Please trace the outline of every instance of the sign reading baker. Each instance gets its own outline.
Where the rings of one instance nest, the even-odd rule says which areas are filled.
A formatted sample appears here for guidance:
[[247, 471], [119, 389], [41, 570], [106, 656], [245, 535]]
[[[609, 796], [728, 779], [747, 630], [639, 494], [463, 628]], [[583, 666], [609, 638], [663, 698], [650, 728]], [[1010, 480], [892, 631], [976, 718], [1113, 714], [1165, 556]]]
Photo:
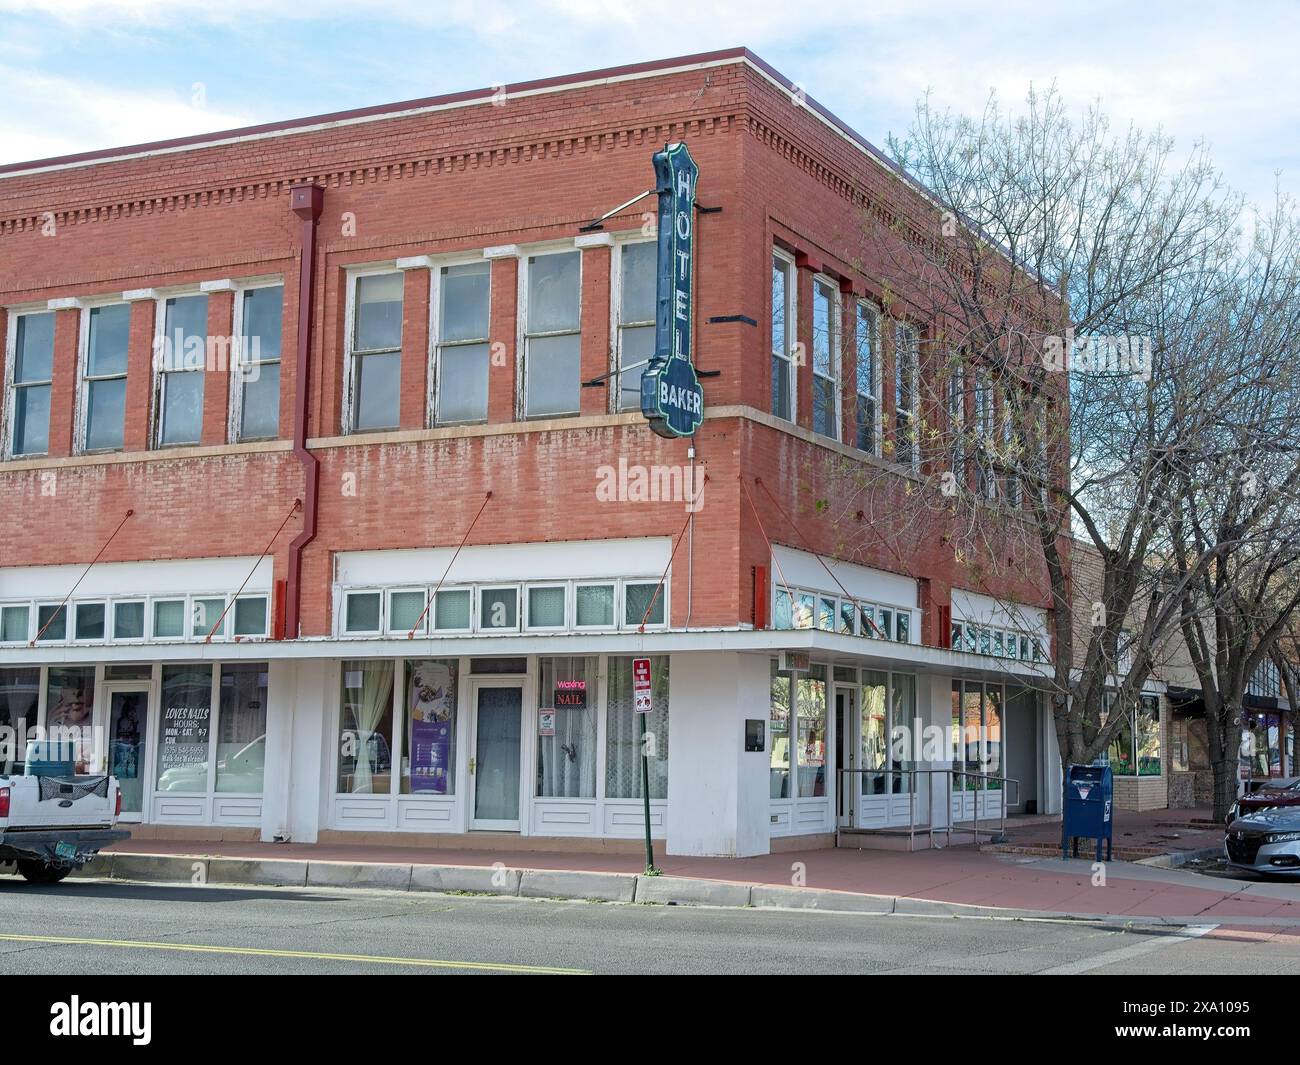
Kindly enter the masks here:
[[698, 168], [684, 142], [676, 142], [653, 154], [658, 200], [658, 262], [655, 354], [642, 377], [641, 407], [654, 432], [668, 438], [694, 435], [703, 419], [703, 393], [692, 362], [691, 342], [693, 315], [693, 226]]

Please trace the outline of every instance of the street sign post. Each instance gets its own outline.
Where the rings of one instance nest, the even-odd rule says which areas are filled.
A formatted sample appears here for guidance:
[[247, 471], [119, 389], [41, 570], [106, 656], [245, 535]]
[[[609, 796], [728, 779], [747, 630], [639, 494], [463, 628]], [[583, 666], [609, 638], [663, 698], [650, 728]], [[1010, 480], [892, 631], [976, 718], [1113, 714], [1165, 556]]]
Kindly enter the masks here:
[[658, 870], [654, 867], [650, 814], [648, 754], [646, 740], [646, 715], [652, 712], [652, 670], [650, 658], [638, 658], [633, 660], [633, 681], [634, 707], [639, 725], [638, 731], [641, 750], [641, 780], [643, 796], [643, 808], [647, 875], [658, 875]]

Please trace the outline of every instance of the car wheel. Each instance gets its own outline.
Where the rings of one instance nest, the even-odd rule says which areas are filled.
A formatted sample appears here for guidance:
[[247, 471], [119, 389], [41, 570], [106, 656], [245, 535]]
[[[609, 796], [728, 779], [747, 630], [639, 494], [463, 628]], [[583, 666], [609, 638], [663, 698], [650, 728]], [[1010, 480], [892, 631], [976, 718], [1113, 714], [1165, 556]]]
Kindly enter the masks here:
[[71, 868], [66, 866], [62, 867], [54, 866], [42, 861], [33, 859], [20, 859], [17, 863], [17, 868], [20, 875], [29, 882], [41, 884], [52, 884], [61, 881], [71, 872]]

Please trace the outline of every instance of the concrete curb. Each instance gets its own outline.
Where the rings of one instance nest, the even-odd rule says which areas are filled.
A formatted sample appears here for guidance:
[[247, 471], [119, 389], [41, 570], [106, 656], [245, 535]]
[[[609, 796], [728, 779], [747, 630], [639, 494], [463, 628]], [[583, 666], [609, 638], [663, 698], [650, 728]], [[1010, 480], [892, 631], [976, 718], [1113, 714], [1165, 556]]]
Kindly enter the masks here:
[[310, 861], [297, 859], [244, 859], [206, 856], [111, 853], [100, 855], [76, 876], [128, 881], [253, 886], [272, 888], [302, 887], [496, 895], [514, 897], [712, 907], [812, 910], [867, 915], [1077, 920], [1179, 927], [1192, 923], [1192, 918], [1149, 917], [1028, 910], [790, 886], [618, 873], [510, 868], [499, 863], [491, 867]]
[[1224, 856], [1224, 848], [1221, 844], [1216, 846], [1190, 851], [1168, 853], [1141, 860], [1134, 863], [1154, 868], [1180, 868], [1191, 861]]

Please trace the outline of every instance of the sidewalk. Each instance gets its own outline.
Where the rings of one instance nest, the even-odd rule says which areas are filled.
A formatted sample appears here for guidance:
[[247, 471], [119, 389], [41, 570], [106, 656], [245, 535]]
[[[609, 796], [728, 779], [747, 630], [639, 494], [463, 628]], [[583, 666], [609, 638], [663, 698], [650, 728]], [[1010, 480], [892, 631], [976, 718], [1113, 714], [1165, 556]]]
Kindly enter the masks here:
[[[1135, 861], [1169, 855], [1179, 858], [1202, 850], [1222, 848], [1223, 828], [1213, 822], [1210, 809], [1161, 810], [1143, 812], [1115, 811], [1112, 859], [1124, 861]], [[1061, 855], [1061, 819], [1057, 817], [1022, 821], [1013, 817], [1007, 821], [1006, 842], [991, 848], [1003, 853]], [[1095, 844], [1083, 839], [1079, 844], [1080, 858], [1095, 855]]]
[[425, 850], [407, 847], [205, 842], [141, 840], [125, 841], [106, 852], [82, 874], [132, 880], [256, 884], [284, 887], [357, 887], [690, 904], [774, 906], [880, 913], [1021, 917], [1119, 918], [1143, 923], [1223, 924], [1246, 929], [1300, 930], [1300, 883], [1239, 880], [1115, 861], [1105, 865], [1105, 885], [1095, 885], [1091, 861], [985, 853], [970, 847], [920, 852], [817, 850], [734, 859], [668, 857], [658, 847], [655, 861], [664, 876], [644, 877], [642, 859], [636, 855], [538, 852], [494, 854], [491, 850]]

